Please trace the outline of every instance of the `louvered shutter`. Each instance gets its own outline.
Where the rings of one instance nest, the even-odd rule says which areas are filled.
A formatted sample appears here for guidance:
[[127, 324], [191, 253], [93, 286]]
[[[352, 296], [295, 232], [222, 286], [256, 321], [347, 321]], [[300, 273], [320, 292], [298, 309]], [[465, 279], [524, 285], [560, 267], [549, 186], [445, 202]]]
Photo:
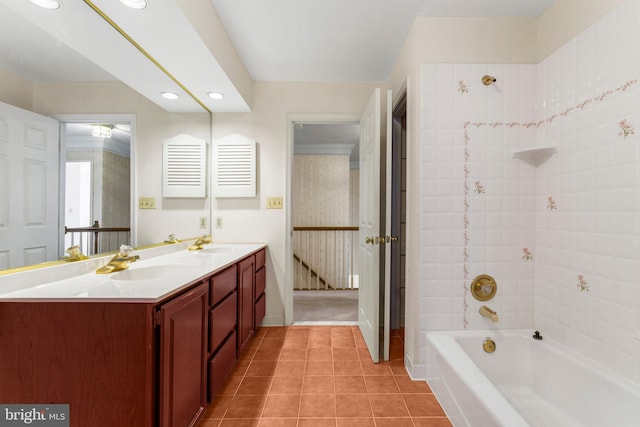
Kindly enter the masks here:
[[213, 145], [213, 194], [216, 198], [235, 197], [256, 197], [256, 144], [255, 139], [251, 139], [238, 134], [234, 134], [215, 141]]
[[180, 134], [163, 142], [163, 197], [200, 198], [206, 197], [206, 141], [184, 134]]

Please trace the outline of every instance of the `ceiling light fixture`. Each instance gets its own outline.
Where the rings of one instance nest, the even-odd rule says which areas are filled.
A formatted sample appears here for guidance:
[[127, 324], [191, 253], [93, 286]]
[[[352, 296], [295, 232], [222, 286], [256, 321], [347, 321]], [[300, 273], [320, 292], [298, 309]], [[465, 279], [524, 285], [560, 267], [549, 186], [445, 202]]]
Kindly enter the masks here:
[[31, 2], [32, 3], [40, 7], [47, 9], [53, 10], [58, 9], [61, 7], [61, 3], [59, 1], [55, 0], [30, 0]]
[[161, 92], [161, 95], [165, 98], [171, 100], [175, 100], [179, 98], [180, 97], [176, 94], [171, 92]]
[[128, 7], [139, 10], [143, 9], [147, 7], [147, 1], [145, 0], [120, 0], [121, 3]]
[[207, 95], [212, 99], [217, 100], [221, 100], [224, 98], [224, 94], [217, 92], [213, 92], [207, 92]]
[[92, 124], [91, 127], [91, 133], [93, 137], [106, 138], [111, 138], [112, 133], [113, 125], [109, 124]]

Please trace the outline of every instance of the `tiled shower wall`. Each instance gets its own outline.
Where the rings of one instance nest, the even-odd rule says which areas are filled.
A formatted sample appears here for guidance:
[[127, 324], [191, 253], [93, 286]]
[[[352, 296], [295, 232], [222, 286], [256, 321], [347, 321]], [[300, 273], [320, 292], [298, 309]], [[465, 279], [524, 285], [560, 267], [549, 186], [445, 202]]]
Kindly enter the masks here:
[[[640, 56], [635, 53], [640, 36], [640, 0], [628, 0], [538, 65], [423, 64], [422, 69], [422, 93], [421, 298], [421, 330], [536, 328], [592, 359], [636, 381], [640, 380], [640, 121]], [[468, 285], [477, 274], [491, 274], [498, 283], [498, 295], [486, 304], [499, 313], [500, 323], [491, 323], [478, 314], [479, 303], [468, 294]], [[557, 146], [557, 152], [537, 167], [512, 157], [513, 149], [545, 145]], [[486, 88], [480, 80], [485, 73], [496, 77], [498, 82]]]
[[[495, 126], [490, 124], [524, 121], [535, 117], [535, 94], [536, 74], [534, 65], [426, 64], [422, 67], [423, 88], [422, 173], [422, 269], [423, 283], [421, 288], [422, 324], [424, 330], [441, 330], [503, 328], [524, 328], [533, 326], [534, 262], [521, 259], [521, 248], [534, 246], [535, 232], [535, 169], [512, 157], [511, 150], [535, 143], [535, 130], [522, 127]], [[489, 274], [495, 278], [499, 287], [497, 296], [486, 304], [499, 313], [500, 323], [496, 325], [477, 314], [481, 304], [468, 294], [469, 282], [479, 274]], [[481, 79], [485, 74], [494, 76], [499, 80], [491, 86], [482, 85]]]
[[[538, 169], [536, 179], [536, 251], [535, 326], [590, 358], [636, 381], [640, 381], [640, 224], [640, 85], [640, 57], [637, 53], [640, 39], [640, 0], [631, 0], [623, 3], [538, 65], [538, 120], [554, 119], [538, 129], [538, 142], [558, 146], [558, 152]], [[555, 209], [549, 209], [549, 196], [554, 201]]]

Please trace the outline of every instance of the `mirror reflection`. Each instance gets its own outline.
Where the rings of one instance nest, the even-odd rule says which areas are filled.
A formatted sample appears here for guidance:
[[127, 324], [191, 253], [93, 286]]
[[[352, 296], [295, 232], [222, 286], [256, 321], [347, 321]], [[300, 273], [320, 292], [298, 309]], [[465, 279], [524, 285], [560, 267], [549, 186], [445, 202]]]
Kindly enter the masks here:
[[131, 198], [130, 193], [131, 149], [131, 122], [107, 121], [97, 117], [91, 122], [61, 122], [61, 147], [64, 147], [64, 249], [75, 246], [85, 255], [114, 251], [122, 244], [131, 244], [130, 225]]
[[[181, 221], [165, 222], [153, 211], [136, 211], [136, 185], [144, 189], [142, 196], [154, 196], [161, 210], [162, 197], [156, 180], [161, 173], [161, 141], [178, 133], [190, 133], [208, 140], [210, 136], [210, 114], [206, 112], [169, 112], [114, 77], [14, 11], [7, 1], [0, 0], [0, 37], [8, 43], [0, 43], [0, 271], [25, 266], [63, 259], [69, 246], [78, 244], [83, 253], [114, 251], [122, 243], [138, 246], [159, 243], [170, 233], [181, 236], [193, 236], [195, 226]], [[207, 202], [167, 203], [180, 217], [182, 208], [203, 210]], [[94, 230], [86, 231], [84, 236], [65, 234], [65, 228], [99, 228], [103, 238], [95, 238]], [[38, 144], [51, 147], [42, 158], [30, 159]], [[31, 147], [16, 154], [14, 147]], [[91, 124], [102, 126], [91, 134]], [[20, 135], [22, 139], [14, 141], [12, 135]], [[114, 31], [113, 38], [123, 37]], [[118, 60], [118, 51], [111, 58]]]

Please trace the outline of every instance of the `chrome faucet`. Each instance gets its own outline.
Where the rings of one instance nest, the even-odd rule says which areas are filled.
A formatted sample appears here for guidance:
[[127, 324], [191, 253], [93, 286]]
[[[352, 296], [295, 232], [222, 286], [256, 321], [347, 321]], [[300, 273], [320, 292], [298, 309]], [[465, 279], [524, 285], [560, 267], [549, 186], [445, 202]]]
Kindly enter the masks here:
[[108, 264], [96, 270], [96, 274], [106, 274], [127, 269], [129, 262], [134, 262], [140, 258], [138, 255], [130, 255], [133, 251], [133, 247], [126, 245], [121, 245], [119, 252], [110, 260]]
[[212, 242], [211, 236], [210, 236], [205, 235], [195, 241], [191, 246], [189, 246], [188, 250], [192, 251], [204, 249], [202, 248], [207, 244], [213, 243]]
[[495, 311], [484, 305], [480, 307], [479, 312], [482, 316], [488, 318], [492, 321], [494, 322], [498, 322], [499, 320], [498, 314]]

